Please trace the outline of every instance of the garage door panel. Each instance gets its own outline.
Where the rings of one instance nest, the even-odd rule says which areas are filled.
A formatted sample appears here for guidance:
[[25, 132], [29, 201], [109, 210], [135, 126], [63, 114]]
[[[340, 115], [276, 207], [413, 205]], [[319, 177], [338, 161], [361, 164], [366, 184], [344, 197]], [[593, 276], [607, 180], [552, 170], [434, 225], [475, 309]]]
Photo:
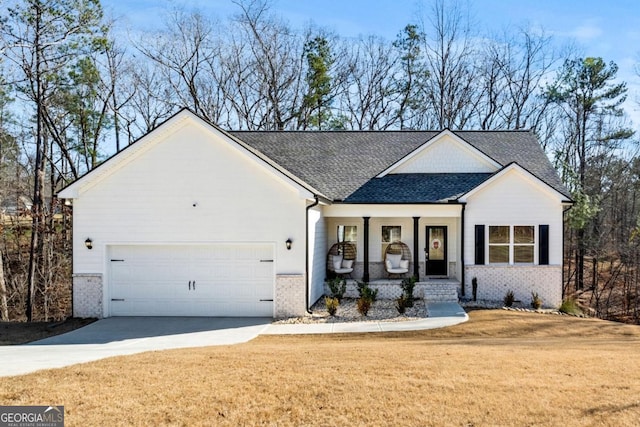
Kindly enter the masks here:
[[273, 316], [273, 293], [274, 279], [273, 246], [266, 244], [222, 244], [216, 245], [114, 246], [109, 249], [110, 258], [117, 260], [111, 262], [109, 291], [111, 302], [110, 309], [111, 315], [172, 316]]

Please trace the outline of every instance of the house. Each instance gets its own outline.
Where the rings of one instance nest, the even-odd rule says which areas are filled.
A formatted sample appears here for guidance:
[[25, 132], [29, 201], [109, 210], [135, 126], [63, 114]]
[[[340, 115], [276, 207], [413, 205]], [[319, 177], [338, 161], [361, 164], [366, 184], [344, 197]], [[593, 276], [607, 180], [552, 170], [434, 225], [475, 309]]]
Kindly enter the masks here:
[[471, 295], [472, 278], [476, 278], [478, 299], [501, 300], [509, 289], [524, 303], [537, 291], [546, 306], [559, 306], [562, 296], [563, 214], [572, 201], [531, 131], [371, 131], [283, 132], [225, 131], [184, 109], [151, 132], [61, 191], [59, 197], [73, 201], [73, 310], [75, 316], [286, 316], [302, 314], [324, 294], [328, 250], [339, 240], [349, 240], [356, 250], [351, 278], [396, 286], [398, 282], [387, 274], [385, 252], [395, 242], [402, 241], [410, 254], [406, 264], [409, 274], [418, 276], [423, 294], [442, 283], [454, 287], [458, 295]]
[[28, 197], [21, 195], [9, 197], [0, 198], [0, 214], [12, 217], [16, 216], [25, 215], [31, 211], [33, 203]]

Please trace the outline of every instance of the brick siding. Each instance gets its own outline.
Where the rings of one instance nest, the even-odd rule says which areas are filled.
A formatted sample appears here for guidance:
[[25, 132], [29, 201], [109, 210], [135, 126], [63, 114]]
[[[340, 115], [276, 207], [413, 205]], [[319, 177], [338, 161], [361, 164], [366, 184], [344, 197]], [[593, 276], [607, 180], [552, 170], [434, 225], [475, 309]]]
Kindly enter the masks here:
[[86, 318], [92, 317], [99, 318], [103, 318], [103, 308], [102, 304], [103, 292], [102, 274], [73, 274], [73, 317]]
[[306, 283], [304, 275], [277, 275], [276, 280], [276, 285], [274, 302], [275, 306], [275, 318], [282, 318], [296, 316], [303, 316], [306, 312], [306, 296], [305, 291]]
[[467, 296], [472, 296], [472, 279], [476, 276], [478, 285], [477, 298], [481, 300], [502, 301], [506, 293], [510, 290], [514, 292], [515, 299], [520, 301], [528, 306], [532, 298], [531, 293], [536, 291], [543, 302], [543, 306], [557, 308], [562, 304], [562, 266], [502, 266], [470, 265], [465, 267], [465, 287]]

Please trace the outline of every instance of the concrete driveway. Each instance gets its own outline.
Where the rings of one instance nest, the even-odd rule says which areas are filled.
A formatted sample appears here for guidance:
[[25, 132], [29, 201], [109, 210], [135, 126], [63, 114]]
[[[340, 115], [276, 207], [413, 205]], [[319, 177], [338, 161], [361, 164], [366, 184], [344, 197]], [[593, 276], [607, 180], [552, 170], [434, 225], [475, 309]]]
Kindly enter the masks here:
[[215, 318], [181, 317], [114, 317], [100, 320], [76, 330], [25, 345], [0, 347], [0, 376], [8, 376], [28, 373], [43, 369], [57, 368], [101, 359], [114, 356], [127, 355], [144, 352], [180, 348], [236, 344], [249, 341], [264, 331], [273, 320], [269, 318]]
[[0, 377], [29, 373], [42, 369], [57, 368], [101, 359], [114, 356], [128, 355], [142, 352], [181, 348], [236, 344], [246, 342], [261, 334], [302, 334], [357, 333], [421, 330], [448, 327], [467, 321], [468, 317], [463, 308], [456, 303], [427, 303], [428, 317], [404, 322], [386, 322], [382, 321], [306, 324], [273, 324], [271, 318], [215, 318], [193, 317], [117, 317], [102, 319], [80, 329], [25, 345], [0, 347]]

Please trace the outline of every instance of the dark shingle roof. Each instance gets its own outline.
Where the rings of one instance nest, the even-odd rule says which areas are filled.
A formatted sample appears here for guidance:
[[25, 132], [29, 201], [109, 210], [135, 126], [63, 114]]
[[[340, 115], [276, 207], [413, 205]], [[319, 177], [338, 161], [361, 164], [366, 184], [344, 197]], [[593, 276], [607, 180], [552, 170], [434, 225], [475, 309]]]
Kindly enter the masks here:
[[[232, 131], [230, 134], [256, 149], [311, 186], [321, 191], [323, 195], [334, 200], [345, 200], [383, 171], [440, 133], [435, 131]], [[558, 176], [538, 142], [533, 132], [525, 131], [456, 131], [455, 134], [503, 166], [515, 162], [563, 194], [567, 194]], [[435, 192], [428, 197], [439, 196]]]
[[492, 176], [492, 173], [438, 173], [430, 174], [409, 173], [405, 174], [389, 174], [381, 178], [373, 178], [345, 199], [344, 203], [421, 203], [454, 201], [462, 195], [471, 190]]

